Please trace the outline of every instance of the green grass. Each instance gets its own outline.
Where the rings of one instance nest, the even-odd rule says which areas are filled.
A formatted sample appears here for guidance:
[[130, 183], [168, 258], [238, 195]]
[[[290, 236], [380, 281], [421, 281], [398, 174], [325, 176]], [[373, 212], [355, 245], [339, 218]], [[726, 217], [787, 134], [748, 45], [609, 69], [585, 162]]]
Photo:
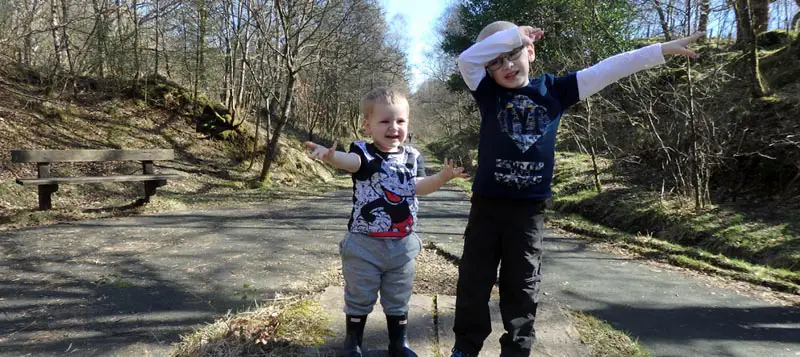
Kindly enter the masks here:
[[470, 179], [455, 179], [450, 182], [461, 189], [466, 193], [471, 196], [472, 190], [472, 180]]
[[[443, 164], [441, 158], [435, 154], [426, 146], [422, 145], [415, 148], [419, 149], [424, 157], [426, 166], [435, 172], [437, 172], [441, 170]], [[469, 195], [471, 195], [472, 188], [472, 182], [471, 178], [465, 179], [457, 178], [450, 181], [449, 183], [455, 185]]]
[[649, 352], [640, 345], [637, 340], [633, 339], [626, 333], [615, 329], [607, 323], [593, 316], [577, 312], [570, 313], [576, 323], [576, 328], [580, 334], [581, 340], [591, 348], [593, 357], [648, 357], [652, 356]]
[[196, 357], [203, 356], [224, 357], [247, 356], [298, 356], [300, 348], [319, 345], [333, 333], [329, 327], [330, 322], [318, 301], [311, 299], [306, 299], [288, 303], [276, 304], [268, 306], [257, 306], [252, 310], [228, 316], [183, 337], [181, 341], [171, 353], [171, 357]]
[[709, 252], [739, 259], [754, 264], [783, 269], [800, 274], [800, 210], [794, 209], [771, 211], [766, 207], [739, 207], [731, 205], [710, 205], [698, 211], [691, 209], [694, 204], [687, 199], [673, 196], [662, 197], [656, 192], [627, 183], [621, 178], [612, 176], [607, 162], [602, 163], [604, 168], [601, 180], [604, 184], [604, 191], [599, 193], [593, 189], [590, 159], [586, 154], [562, 153], [558, 157], [558, 167], [554, 180], [553, 189], [554, 193], [553, 208], [565, 214], [578, 214], [590, 221], [612, 227], [631, 234], [644, 234], [679, 244], [701, 248]]
[[678, 266], [748, 282], [759, 285], [766, 286], [779, 291], [791, 293], [800, 293], [800, 274], [784, 269], [779, 269], [755, 264], [713, 253], [694, 247], [684, 246], [658, 239], [645, 235], [633, 235], [597, 224], [577, 215], [565, 215], [558, 212], [550, 213], [549, 223], [562, 229], [607, 242], [613, 243], [632, 252], [648, 258], [665, 262]]

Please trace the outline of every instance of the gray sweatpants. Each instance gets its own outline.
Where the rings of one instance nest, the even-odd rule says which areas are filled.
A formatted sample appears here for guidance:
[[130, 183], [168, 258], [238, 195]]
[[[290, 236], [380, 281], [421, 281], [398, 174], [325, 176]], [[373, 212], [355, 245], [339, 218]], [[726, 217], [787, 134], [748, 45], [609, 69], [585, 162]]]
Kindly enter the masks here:
[[401, 239], [389, 239], [372, 237], [368, 235], [348, 232], [339, 245], [343, 268], [343, 274], [345, 281], [345, 314], [358, 316], [367, 315], [371, 312], [380, 292], [381, 302], [385, 314], [394, 316], [406, 314], [408, 310], [408, 305], [412, 292], [415, 268], [414, 259], [419, 253], [422, 247], [421, 239], [413, 233]]

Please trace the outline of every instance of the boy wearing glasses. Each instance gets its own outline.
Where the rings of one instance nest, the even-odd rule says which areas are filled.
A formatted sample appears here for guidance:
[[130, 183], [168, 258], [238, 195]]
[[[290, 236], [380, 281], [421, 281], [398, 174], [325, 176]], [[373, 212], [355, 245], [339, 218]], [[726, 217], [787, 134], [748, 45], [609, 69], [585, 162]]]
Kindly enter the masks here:
[[481, 123], [477, 173], [473, 183], [472, 206], [464, 236], [465, 240], [459, 271], [454, 331], [456, 336], [452, 357], [477, 356], [491, 330], [488, 302], [497, 276], [497, 268], [501, 260], [499, 284], [501, 313], [506, 332], [500, 339], [502, 356], [529, 356], [535, 338], [534, 321], [538, 305], [545, 202], [551, 195], [556, 133], [562, 113], [572, 105], [624, 77], [665, 62], [663, 55], [674, 54], [697, 56], [685, 46], [701, 37], [703, 33], [670, 42], [656, 44], [614, 56], [583, 70], [559, 76], [546, 74], [533, 78], [529, 78], [529, 66], [535, 57], [534, 43], [545, 33], [540, 29], [499, 21], [486, 26], [480, 33], [476, 43], [462, 53], [458, 60], [459, 69], [480, 110]]

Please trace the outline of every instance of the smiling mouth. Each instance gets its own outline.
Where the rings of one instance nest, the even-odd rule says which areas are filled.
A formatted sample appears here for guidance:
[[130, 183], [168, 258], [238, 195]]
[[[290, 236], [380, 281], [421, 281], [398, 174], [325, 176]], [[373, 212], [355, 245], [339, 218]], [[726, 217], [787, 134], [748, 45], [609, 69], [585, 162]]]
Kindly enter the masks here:
[[385, 137], [390, 139], [399, 140], [400, 136], [401, 135], [386, 135]]
[[515, 78], [519, 72], [520, 71], [515, 71], [510, 73], [509, 73], [504, 76], [506, 78], [504, 79], [510, 80]]

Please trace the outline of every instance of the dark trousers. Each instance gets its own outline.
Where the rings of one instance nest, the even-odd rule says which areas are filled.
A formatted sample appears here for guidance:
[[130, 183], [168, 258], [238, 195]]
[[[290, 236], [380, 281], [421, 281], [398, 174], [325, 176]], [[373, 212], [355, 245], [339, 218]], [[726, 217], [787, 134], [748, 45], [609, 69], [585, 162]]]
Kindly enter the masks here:
[[496, 281], [498, 263], [500, 267], [499, 285], [501, 314], [506, 333], [501, 338], [502, 356], [529, 356], [535, 339], [534, 324], [539, 298], [539, 288], [541, 273], [543, 226], [545, 205], [544, 201], [504, 200], [473, 196], [471, 209], [465, 235], [464, 250], [459, 266], [454, 332], [456, 336], [455, 347], [464, 352], [477, 354], [491, 331], [490, 311], [488, 305], [492, 288]]

